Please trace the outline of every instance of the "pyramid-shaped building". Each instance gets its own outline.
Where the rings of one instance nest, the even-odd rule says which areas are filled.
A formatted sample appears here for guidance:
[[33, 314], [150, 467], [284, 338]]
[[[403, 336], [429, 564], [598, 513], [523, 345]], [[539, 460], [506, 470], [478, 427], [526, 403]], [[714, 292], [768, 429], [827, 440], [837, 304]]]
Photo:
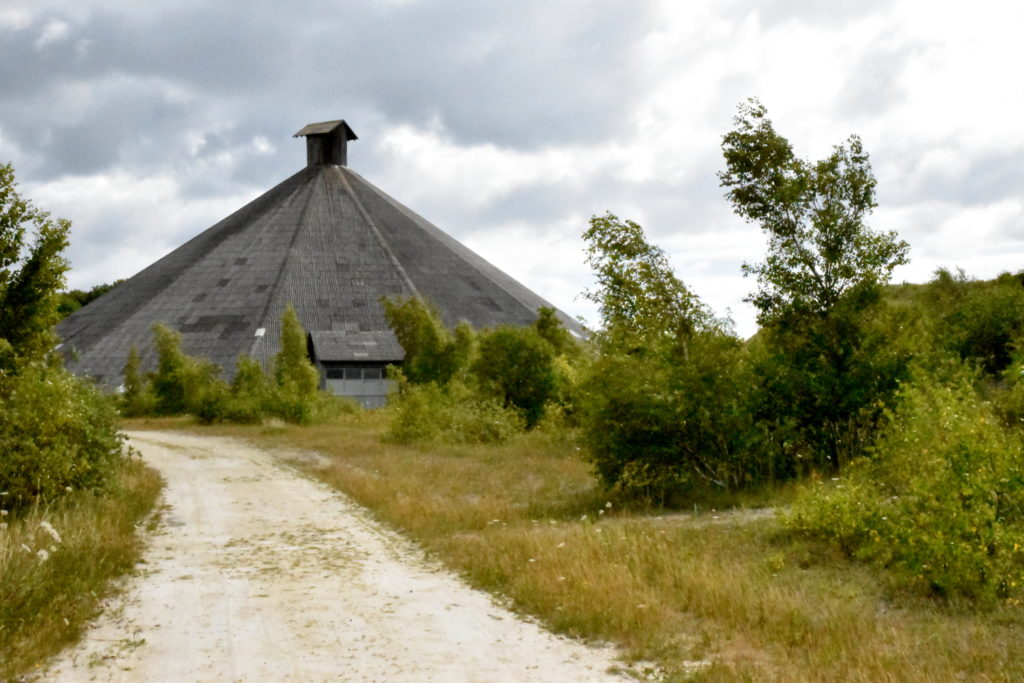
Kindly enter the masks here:
[[[376, 378], [385, 363], [401, 362], [402, 350], [389, 330], [380, 302], [383, 296], [419, 296], [435, 304], [448, 326], [464, 320], [476, 327], [531, 324], [546, 301], [348, 168], [347, 143], [357, 137], [343, 120], [308, 125], [297, 133], [306, 139], [308, 166], [61, 322], [57, 329], [69, 368], [108, 386], [119, 385], [129, 350], [134, 344], [142, 354], [144, 366], [154, 367], [151, 327], [158, 321], [181, 333], [185, 352], [212, 360], [230, 375], [240, 354], [249, 354], [266, 364], [278, 350], [281, 315], [290, 303], [310, 335], [310, 353], [321, 369], [323, 383], [339, 393], [358, 394], [358, 383], [341, 381]], [[558, 315], [572, 332], [583, 333], [578, 324], [562, 312]]]

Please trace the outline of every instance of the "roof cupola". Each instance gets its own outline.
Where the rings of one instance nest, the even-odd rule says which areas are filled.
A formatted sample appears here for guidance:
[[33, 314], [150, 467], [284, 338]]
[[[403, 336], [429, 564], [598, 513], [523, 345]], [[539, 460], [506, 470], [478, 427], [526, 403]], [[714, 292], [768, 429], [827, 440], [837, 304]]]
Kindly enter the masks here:
[[344, 120], [331, 121], [309, 124], [293, 135], [293, 137], [305, 136], [307, 144], [307, 166], [324, 165], [347, 165], [347, 141], [358, 139], [356, 135]]

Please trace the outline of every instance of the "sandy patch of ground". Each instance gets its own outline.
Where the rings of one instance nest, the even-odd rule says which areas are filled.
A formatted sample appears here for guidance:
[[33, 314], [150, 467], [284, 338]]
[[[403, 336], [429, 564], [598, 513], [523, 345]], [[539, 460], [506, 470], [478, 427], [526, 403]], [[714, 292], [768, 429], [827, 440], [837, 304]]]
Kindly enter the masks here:
[[555, 636], [494, 605], [491, 599], [431, 564], [405, 540], [374, 523], [363, 510], [340, 495], [298, 473], [277, 456], [232, 439], [171, 433], [140, 432], [131, 434], [131, 444], [167, 479], [165, 514], [147, 552], [142, 571], [107, 608], [80, 644], [54, 659], [43, 678], [56, 681], [580, 681], [623, 680], [606, 672], [617, 665], [613, 649], [591, 647]]

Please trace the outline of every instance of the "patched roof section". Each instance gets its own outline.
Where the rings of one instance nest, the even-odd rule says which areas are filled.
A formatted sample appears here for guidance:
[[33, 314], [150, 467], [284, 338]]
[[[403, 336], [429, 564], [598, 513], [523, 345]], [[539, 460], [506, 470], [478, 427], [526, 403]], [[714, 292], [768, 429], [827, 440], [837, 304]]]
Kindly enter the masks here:
[[333, 132], [339, 128], [342, 128], [347, 140], [354, 140], [358, 139], [355, 133], [344, 120], [335, 120], [308, 124], [292, 136], [296, 137], [314, 135], [328, 134]]
[[309, 333], [310, 346], [316, 361], [328, 363], [335, 362], [376, 362], [397, 363], [404, 360], [405, 354], [394, 333], [390, 330], [361, 331], [316, 330]]

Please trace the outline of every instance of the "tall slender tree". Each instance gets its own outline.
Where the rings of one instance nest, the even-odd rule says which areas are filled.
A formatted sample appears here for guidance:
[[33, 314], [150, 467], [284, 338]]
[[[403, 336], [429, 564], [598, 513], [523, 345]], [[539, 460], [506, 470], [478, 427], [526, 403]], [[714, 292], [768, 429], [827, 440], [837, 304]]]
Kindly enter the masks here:
[[864, 221], [875, 207], [876, 180], [860, 139], [854, 135], [818, 163], [797, 158], [789, 141], [776, 132], [763, 104], [753, 99], [741, 105], [732, 130], [724, 136], [722, 148], [727, 167], [718, 176], [736, 213], [761, 227], [770, 240], [764, 262], [743, 265], [743, 274], [757, 278], [757, 289], [746, 299], [754, 304], [771, 347], [773, 364], [763, 372], [769, 399], [765, 410], [777, 419], [797, 424], [809, 460], [834, 471], [863, 446], [867, 424], [877, 417], [879, 399], [892, 393], [905, 363], [890, 351], [868, 318], [894, 268], [907, 262], [909, 246], [893, 232], [873, 232]]

